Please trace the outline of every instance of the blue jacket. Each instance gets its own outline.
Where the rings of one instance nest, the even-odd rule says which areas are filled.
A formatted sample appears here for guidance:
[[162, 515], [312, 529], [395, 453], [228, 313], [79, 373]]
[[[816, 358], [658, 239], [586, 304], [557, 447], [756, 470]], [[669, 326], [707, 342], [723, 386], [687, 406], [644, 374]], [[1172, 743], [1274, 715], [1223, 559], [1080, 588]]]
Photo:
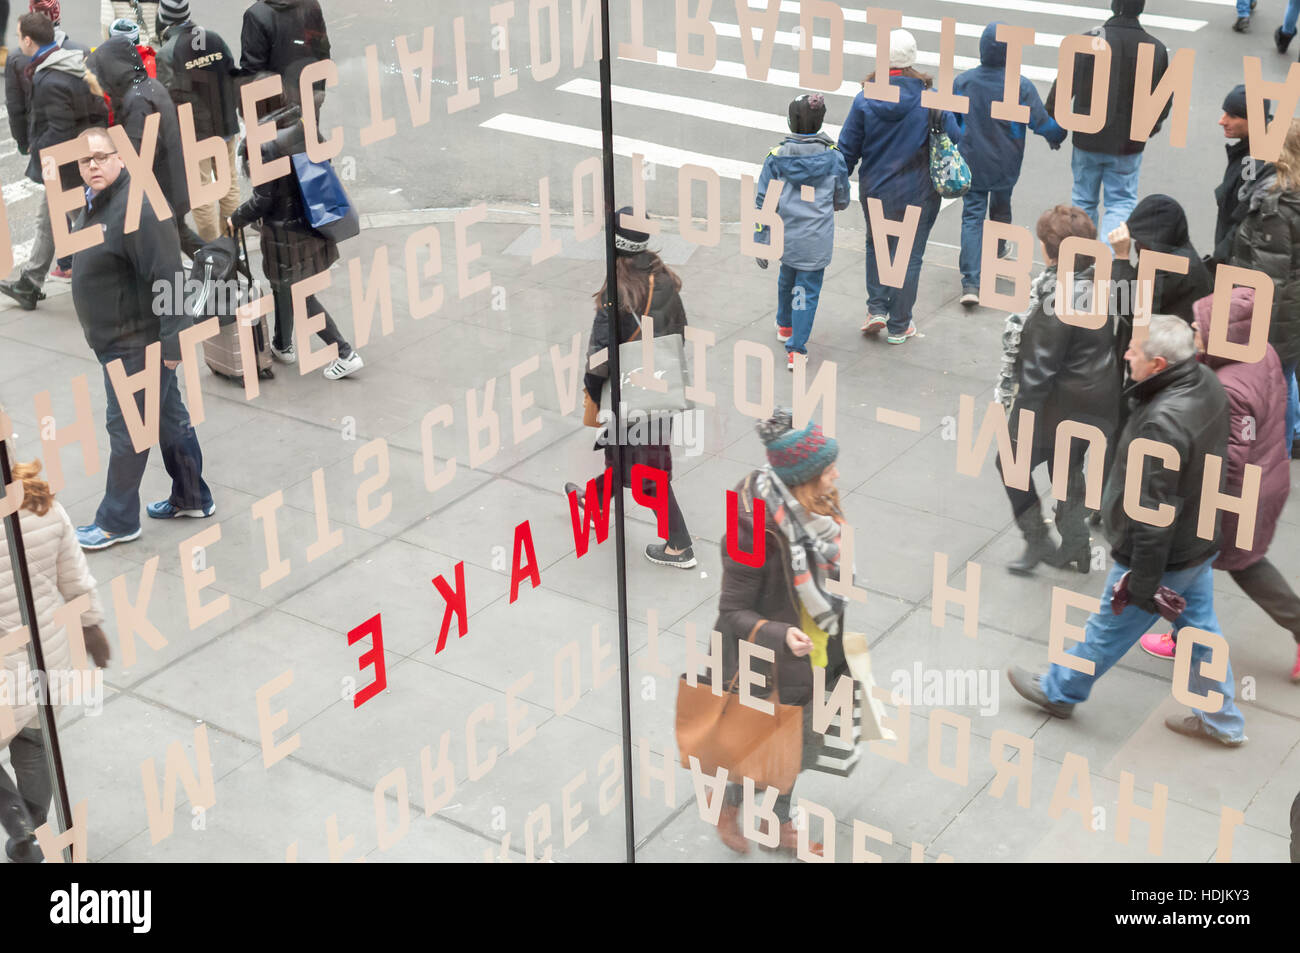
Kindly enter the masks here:
[[[850, 201], [849, 173], [844, 159], [830, 138], [823, 133], [811, 135], [791, 135], [769, 153], [757, 184], [756, 205], [762, 207], [770, 181], [777, 179], [784, 183], [777, 210], [784, 224], [783, 264], [799, 271], [823, 270], [832, 260], [834, 236], [834, 212], [847, 208]], [[813, 202], [802, 201], [802, 188], [806, 184], [815, 190]], [[766, 243], [768, 235], [765, 227], [757, 240]]]
[[[963, 133], [961, 152], [971, 170], [973, 192], [1011, 189], [1018, 180], [1025, 150], [1026, 124], [992, 118], [991, 104], [1002, 99], [1006, 58], [1006, 44], [995, 41], [997, 22], [986, 27], [980, 41], [980, 65], [959, 75], [954, 82], [954, 93], [969, 97], [969, 112], [957, 116]], [[1019, 102], [1030, 109], [1028, 128], [1058, 147], [1068, 134], [1047, 112], [1036, 89], [1029, 80], [1022, 77], [1020, 81]]]
[[[930, 178], [929, 161], [930, 111], [919, 104], [924, 84], [917, 78], [892, 75], [890, 84], [899, 88], [899, 103], [889, 103], [867, 98], [858, 92], [837, 143], [851, 175], [860, 159], [863, 167], [859, 175], [860, 199], [865, 207], [869, 197], [881, 200], [886, 217], [900, 219], [908, 205], [924, 205], [939, 199]], [[960, 127], [951, 113], [945, 111], [941, 113], [945, 131], [955, 144], [961, 137]]]

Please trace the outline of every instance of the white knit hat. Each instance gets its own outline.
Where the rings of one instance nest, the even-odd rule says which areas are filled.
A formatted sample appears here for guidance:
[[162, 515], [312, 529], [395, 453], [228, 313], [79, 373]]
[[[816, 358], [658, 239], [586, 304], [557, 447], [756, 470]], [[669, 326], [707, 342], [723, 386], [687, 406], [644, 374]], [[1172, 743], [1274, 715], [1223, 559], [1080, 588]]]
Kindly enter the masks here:
[[900, 69], [914, 66], [917, 56], [917, 46], [915, 38], [909, 31], [902, 29], [890, 31], [890, 56], [889, 65], [891, 69]]

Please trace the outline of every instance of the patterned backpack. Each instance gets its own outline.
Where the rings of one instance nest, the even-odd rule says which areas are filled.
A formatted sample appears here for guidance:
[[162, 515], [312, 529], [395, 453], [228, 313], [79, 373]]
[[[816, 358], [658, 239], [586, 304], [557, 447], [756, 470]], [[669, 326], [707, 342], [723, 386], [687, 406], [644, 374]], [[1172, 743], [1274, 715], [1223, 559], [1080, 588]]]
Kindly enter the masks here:
[[935, 190], [944, 198], [955, 198], [963, 196], [971, 187], [971, 171], [959, 150], [943, 129], [942, 113], [935, 110], [930, 110], [929, 156], [931, 177]]

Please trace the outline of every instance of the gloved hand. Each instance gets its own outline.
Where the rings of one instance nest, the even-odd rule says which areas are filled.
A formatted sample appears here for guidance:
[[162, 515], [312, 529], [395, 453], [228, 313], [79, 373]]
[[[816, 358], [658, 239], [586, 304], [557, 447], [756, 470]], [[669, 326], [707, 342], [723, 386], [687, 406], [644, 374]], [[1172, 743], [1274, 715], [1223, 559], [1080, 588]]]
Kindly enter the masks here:
[[1049, 142], [1049, 146], [1052, 151], [1056, 151], [1060, 150], [1061, 146], [1060, 142]]
[[86, 648], [94, 663], [99, 668], [106, 668], [111, 658], [110, 645], [101, 627], [97, 625], [83, 626], [83, 635]]
[[1117, 615], [1122, 613], [1127, 606], [1131, 604], [1144, 611], [1156, 614], [1171, 622], [1177, 620], [1186, 608], [1186, 600], [1167, 586], [1159, 586], [1151, 597], [1134, 596], [1128, 587], [1131, 571], [1125, 573], [1112, 589], [1112, 612]]
[[760, 269], [765, 270], [769, 267], [769, 260], [761, 258], [755, 258], [756, 263]]

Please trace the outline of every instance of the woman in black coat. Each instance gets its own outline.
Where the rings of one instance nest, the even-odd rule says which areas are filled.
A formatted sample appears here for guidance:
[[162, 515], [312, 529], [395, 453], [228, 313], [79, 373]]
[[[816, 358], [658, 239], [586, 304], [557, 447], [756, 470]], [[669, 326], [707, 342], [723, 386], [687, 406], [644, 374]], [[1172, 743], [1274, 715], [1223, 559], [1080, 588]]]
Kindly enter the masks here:
[[[1017, 431], [1020, 409], [1034, 412], [1030, 472], [1044, 461], [1053, 472], [1057, 427], [1067, 419], [1098, 427], [1111, 445], [1119, 409], [1120, 379], [1115, 367], [1114, 334], [1109, 321], [1094, 330], [1063, 322], [1057, 314], [1057, 258], [1061, 242], [1068, 236], [1096, 238], [1095, 227], [1083, 209], [1059, 204], [1041, 216], [1036, 227], [1047, 267], [1034, 281], [1029, 311], [1009, 317], [1004, 339], [1003, 371], [995, 395], [1010, 410], [1010, 426], [1018, 455], [1020, 436]], [[1027, 543], [1021, 556], [1006, 566], [1012, 573], [1027, 574], [1041, 561], [1062, 568], [1073, 563], [1080, 574], [1089, 572], [1091, 551], [1085, 504], [1084, 459], [1088, 445], [1077, 438], [1071, 444], [1066, 498], [1055, 505], [1055, 522], [1062, 541], [1059, 549], [1052, 546], [1032, 478], [1026, 490], [1006, 486], [1015, 519]], [[1092, 267], [1075, 274], [1074, 309], [1084, 312], [1092, 303]]]
[[[682, 334], [688, 321], [680, 298], [681, 280], [655, 253], [648, 250], [649, 235], [619, 226], [616, 231], [618, 297], [620, 309], [618, 344], [632, 340], [640, 325], [640, 316], [650, 314], [654, 319], [655, 336]], [[691, 537], [672, 488], [671, 423], [667, 417], [644, 436], [628, 422], [623, 454], [624, 463], [623, 486], [630, 488], [632, 466], [640, 464], [662, 470], [667, 476], [668, 541], [647, 545], [646, 556], [653, 563], [687, 569], [697, 566]], [[608, 311], [600, 304], [606, 299], [607, 289], [604, 285], [596, 295], [597, 309], [589, 339], [587, 371], [584, 378], [585, 391], [593, 404], [599, 408], [609, 373], [608, 359], [592, 370], [589, 358], [608, 347], [609, 323]], [[605, 424], [594, 449], [604, 449], [607, 468], [614, 467], [614, 445], [620, 435], [607, 433], [611, 424]], [[656, 489], [649, 479], [643, 481], [643, 493], [653, 497]], [[565, 492], [583, 495], [577, 484], [566, 484]], [[633, 213], [630, 207], [619, 211], [618, 219]], [[647, 301], [653, 279], [653, 296]]]
[[[297, 353], [293, 335], [294, 319], [291, 285], [328, 269], [339, 257], [336, 243], [310, 228], [296, 175], [291, 169], [288, 174], [253, 187], [253, 195], [236, 210], [230, 222], [233, 230], [259, 220], [263, 271], [273, 290], [275, 316], [272, 355], [284, 364], [297, 363]], [[276, 124], [276, 139], [262, 146], [263, 163], [306, 152], [305, 135], [300, 106], [285, 104], [283, 95], [263, 102], [270, 113], [260, 120]], [[323, 313], [325, 325], [316, 335], [327, 345], [336, 343], [339, 355], [323, 369], [323, 376], [331, 380], [342, 379], [365, 365], [360, 355], [342, 335], [333, 319], [313, 295], [306, 297], [306, 315]], [[245, 176], [249, 175], [245, 141], [238, 146]]]
[[[757, 427], [766, 448], [768, 465], [751, 473], [737, 486], [737, 519], [735, 549], [750, 553], [755, 552], [755, 501], [764, 503], [764, 562], [757, 568], [732, 559], [726, 539], [721, 546], [723, 573], [716, 630], [722, 634], [722, 678], [728, 686], [739, 670], [739, 643], [749, 640], [775, 654], [779, 702], [803, 707], [803, 769], [815, 763], [821, 739], [812, 729], [813, 666], [825, 667], [828, 687], [848, 671], [843, 652], [844, 599], [827, 591], [827, 581], [840, 579], [839, 542], [843, 519], [836, 487], [838, 444], [814, 423], [795, 431], [790, 410], [780, 410]], [[741, 779], [727, 785], [718, 826], [720, 839], [736, 852], [745, 853], [749, 847], [737, 821], [744, 794]], [[780, 823], [778, 848], [796, 850], [799, 837], [790, 817], [792, 791], [781, 791], [773, 810]], [[752, 689], [757, 697], [769, 697], [773, 675], [770, 664], [755, 660], [750, 666], [765, 687]], [[814, 842], [809, 848], [820, 856], [823, 846]]]

